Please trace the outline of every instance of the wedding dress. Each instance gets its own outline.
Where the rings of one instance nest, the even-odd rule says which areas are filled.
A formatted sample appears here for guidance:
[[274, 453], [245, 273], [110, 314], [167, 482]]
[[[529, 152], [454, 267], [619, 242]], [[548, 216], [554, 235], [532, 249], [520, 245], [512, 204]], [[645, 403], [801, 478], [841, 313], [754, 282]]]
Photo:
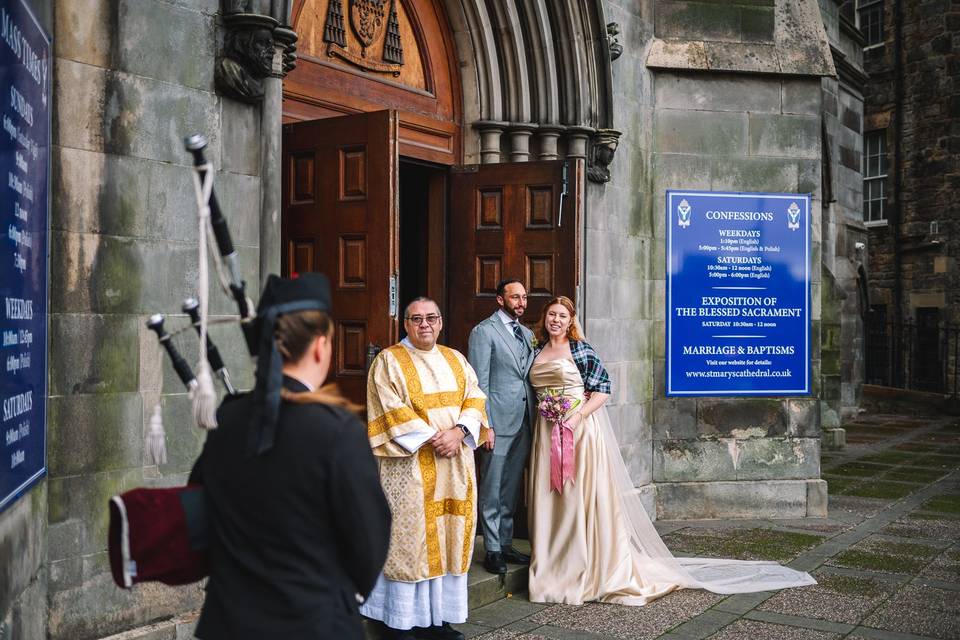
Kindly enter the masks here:
[[[817, 584], [810, 575], [770, 562], [742, 561], [705, 558], [675, 558], [665, 546], [642, 505], [626, 469], [604, 407], [600, 408], [574, 428], [575, 456], [574, 482], [565, 484], [562, 495], [550, 489], [551, 423], [539, 416], [534, 431], [530, 474], [529, 503], [532, 558], [529, 574], [530, 601], [578, 604], [593, 600], [639, 606], [679, 588], [700, 588], [721, 594], [755, 592]], [[538, 395], [549, 389], [562, 390], [563, 395], [584, 401], [584, 388], [578, 368], [572, 359], [564, 358], [534, 363], [529, 378]]]

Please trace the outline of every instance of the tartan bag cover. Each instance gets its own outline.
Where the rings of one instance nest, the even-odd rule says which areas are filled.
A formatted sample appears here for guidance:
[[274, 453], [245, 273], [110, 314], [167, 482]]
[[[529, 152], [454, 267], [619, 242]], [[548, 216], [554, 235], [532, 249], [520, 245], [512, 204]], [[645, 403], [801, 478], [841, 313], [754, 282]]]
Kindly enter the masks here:
[[113, 497], [109, 501], [108, 551], [112, 574], [116, 584], [122, 588], [129, 588], [138, 582], [156, 581], [171, 585], [189, 584], [208, 576], [208, 538], [205, 497], [202, 485], [189, 485], [184, 487], [162, 488], [138, 488]]

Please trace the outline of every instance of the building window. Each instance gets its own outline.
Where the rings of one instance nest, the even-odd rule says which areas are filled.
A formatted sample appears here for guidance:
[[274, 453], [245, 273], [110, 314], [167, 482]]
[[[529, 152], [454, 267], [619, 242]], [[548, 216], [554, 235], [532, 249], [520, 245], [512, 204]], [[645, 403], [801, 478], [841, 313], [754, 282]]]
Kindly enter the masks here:
[[884, 43], [884, 31], [883, 27], [884, 17], [884, 4], [883, 0], [858, 0], [858, 17], [859, 27], [865, 39], [865, 46], [869, 47], [875, 45]]
[[864, 180], [863, 187], [864, 219], [865, 223], [885, 223], [887, 218], [885, 208], [887, 168], [886, 149], [886, 129], [864, 133], [863, 173]]

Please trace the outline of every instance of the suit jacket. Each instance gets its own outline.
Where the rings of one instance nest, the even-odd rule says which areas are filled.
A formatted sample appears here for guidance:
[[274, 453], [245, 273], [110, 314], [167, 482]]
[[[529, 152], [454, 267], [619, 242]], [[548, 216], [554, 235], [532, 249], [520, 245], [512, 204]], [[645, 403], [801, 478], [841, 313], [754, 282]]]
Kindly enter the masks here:
[[519, 431], [525, 414], [535, 416], [535, 398], [527, 377], [534, 358], [532, 346], [533, 332], [521, 324], [521, 329], [526, 339], [525, 345], [521, 347], [511, 329], [503, 324], [497, 311], [492, 316], [478, 324], [472, 331], [469, 338], [468, 360], [477, 373], [480, 387], [487, 396], [486, 409], [491, 427], [497, 435], [511, 436]]
[[[372, 590], [386, 557], [390, 530], [390, 514], [367, 438], [366, 429], [356, 417], [339, 408], [318, 404], [281, 403], [275, 446], [263, 455], [248, 457], [245, 453], [252, 401], [250, 394], [223, 403], [218, 412], [218, 429], [211, 431], [190, 479], [205, 486], [211, 530], [210, 577], [196, 636], [204, 640], [318, 640], [322, 638], [364, 638], [355, 594], [366, 595]], [[287, 376], [283, 386], [292, 391], [305, 391], [307, 387]]]

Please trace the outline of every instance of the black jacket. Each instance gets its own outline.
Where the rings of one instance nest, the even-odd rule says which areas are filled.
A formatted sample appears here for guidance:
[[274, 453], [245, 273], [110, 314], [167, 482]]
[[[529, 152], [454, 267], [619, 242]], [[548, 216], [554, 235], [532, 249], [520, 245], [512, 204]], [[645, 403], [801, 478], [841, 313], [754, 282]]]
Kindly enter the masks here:
[[[387, 555], [390, 528], [390, 514], [363, 423], [344, 410], [320, 404], [281, 403], [274, 448], [258, 457], [245, 455], [252, 398], [246, 395], [224, 402], [218, 412], [218, 428], [210, 433], [190, 479], [205, 486], [211, 523], [210, 577], [196, 636], [204, 640], [317, 640], [323, 638], [364, 638], [355, 594], [366, 595], [372, 590]], [[284, 387], [294, 392], [307, 390], [300, 382], [285, 376]]]

